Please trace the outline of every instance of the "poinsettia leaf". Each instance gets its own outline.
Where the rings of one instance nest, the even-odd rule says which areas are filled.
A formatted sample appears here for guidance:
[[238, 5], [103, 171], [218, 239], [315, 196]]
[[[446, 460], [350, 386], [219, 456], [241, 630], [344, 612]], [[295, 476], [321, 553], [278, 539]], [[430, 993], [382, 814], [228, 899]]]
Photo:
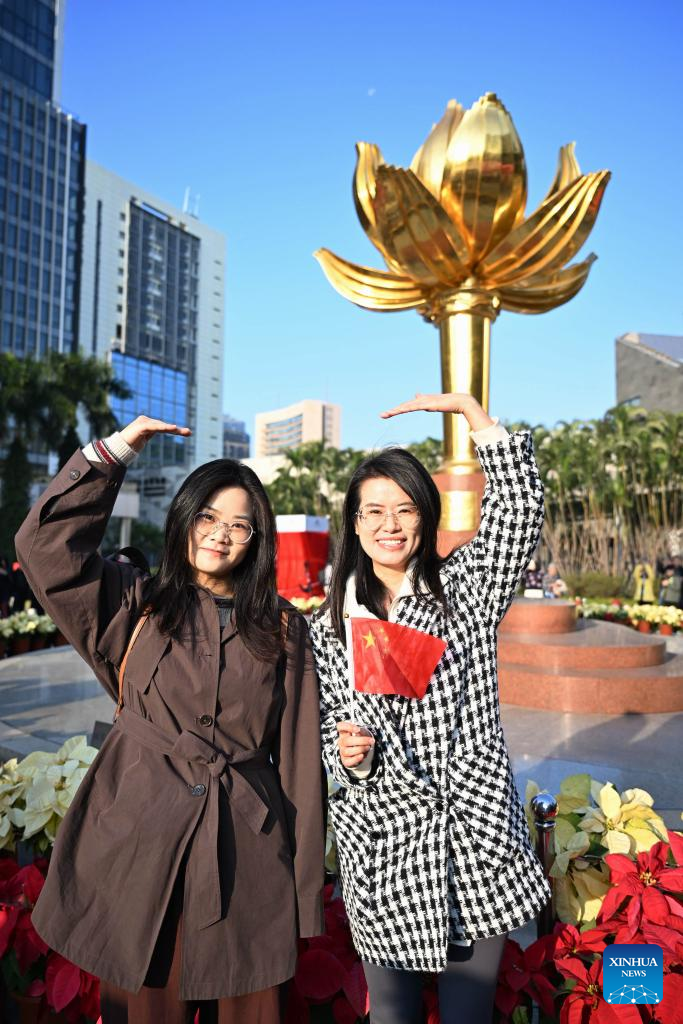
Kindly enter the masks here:
[[683, 975], [676, 973], [665, 973], [663, 981], [663, 997], [657, 1008], [660, 1019], [667, 1024], [683, 1024]]
[[294, 982], [300, 993], [305, 997], [320, 1000], [328, 1000], [342, 988], [346, 973], [338, 958], [328, 951], [322, 950], [308, 950], [299, 956], [297, 964]]
[[355, 1010], [345, 998], [341, 996], [335, 999], [332, 1005], [332, 1013], [335, 1024], [357, 1024], [358, 1016]]
[[663, 870], [659, 877], [660, 884], [664, 889], [675, 892], [683, 892], [683, 867], [676, 867]]
[[569, 957], [556, 962], [555, 965], [558, 971], [566, 977], [575, 979], [584, 985], [587, 981], [587, 972], [584, 964], [577, 958], [573, 957]]
[[669, 909], [667, 901], [663, 894], [653, 887], [647, 887], [642, 894], [642, 908], [643, 918], [651, 921], [656, 924], [664, 924], [669, 914]]
[[34, 962], [41, 956], [45, 955], [48, 951], [48, 947], [33, 927], [29, 913], [23, 913], [18, 923], [14, 937], [14, 945], [20, 969], [25, 974]]
[[369, 1013], [369, 996], [368, 989], [362, 964], [357, 961], [346, 973], [343, 983], [343, 991], [348, 1001], [356, 1012], [357, 1016], [363, 1018]]
[[673, 831], [668, 832], [671, 853], [674, 860], [679, 867], [683, 867], [683, 834]]
[[46, 971], [46, 997], [49, 1005], [58, 1013], [66, 1007], [78, 994], [80, 987], [80, 968], [54, 952], [48, 959]]
[[45, 882], [45, 878], [35, 865], [31, 864], [21, 869], [16, 878], [21, 881], [23, 892], [28, 902], [32, 905], [36, 903]]
[[0, 958], [4, 957], [16, 927], [20, 915], [20, 911], [18, 907], [0, 906]]
[[556, 994], [555, 986], [542, 974], [538, 973], [534, 977], [532, 986], [530, 986], [530, 992], [545, 1014], [552, 1016], [554, 1012], [554, 1001]]

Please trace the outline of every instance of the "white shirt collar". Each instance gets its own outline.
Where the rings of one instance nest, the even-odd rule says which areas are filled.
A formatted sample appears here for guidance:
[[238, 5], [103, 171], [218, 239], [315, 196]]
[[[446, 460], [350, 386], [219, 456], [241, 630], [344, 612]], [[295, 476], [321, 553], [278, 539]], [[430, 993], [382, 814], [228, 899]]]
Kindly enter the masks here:
[[[344, 613], [352, 618], [360, 617], [377, 618], [374, 614], [358, 601], [356, 591], [356, 575], [353, 571], [347, 580], [345, 591]], [[392, 611], [402, 599], [413, 596], [418, 592], [424, 594], [429, 594], [429, 590], [422, 584], [417, 592], [415, 585], [414, 575], [418, 560], [414, 558], [410, 561], [398, 592], [392, 600], [389, 612], [390, 617]]]

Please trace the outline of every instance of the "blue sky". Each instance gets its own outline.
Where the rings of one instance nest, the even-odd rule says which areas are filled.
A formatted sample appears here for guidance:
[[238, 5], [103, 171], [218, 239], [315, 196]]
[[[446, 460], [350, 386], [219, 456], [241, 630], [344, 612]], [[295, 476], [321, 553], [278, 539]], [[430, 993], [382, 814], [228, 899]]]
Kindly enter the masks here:
[[342, 443], [359, 447], [441, 436], [441, 417], [420, 414], [381, 422], [378, 412], [420, 391], [439, 390], [438, 333], [413, 313], [375, 314], [352, 307], [329, 286], [311, 253], [322, 245], [355, 262], [383, 266], [356, 219], [351, 193], [356, 140], [377, 142], [388, 162], [406, 166], [452, 96], [468, 106], [486, 91], [496, 91], [511, 113], [526, 151], [530, 209], [542, 198], [554, 173], [559, 145], [575, 139], [582, 171], [610, 168], [613, 174], [596, 227], [580, 256], [595, 250], [599, 258], [582, 292], [569, 304], [539, 318], [503, 313], [492, 329], [491, 413], [539, 423], [601, 415], [614, 401], [614, 338], [629, 330], [683, 335], [682, 187], [683, 163], [681, 41], [683, 9], [675, 0], [611, 0], [590, 4], [434, 2], [312, 3], [152, 0], [67, 0], [62, 102], [88, 124], [89, 157], [180, 207], [186, 186], [200, 195], [200, 218], [227, 235], [225, 410], [253, 425], [254, 413], [309, 396], [337, 402], [342, 406]]

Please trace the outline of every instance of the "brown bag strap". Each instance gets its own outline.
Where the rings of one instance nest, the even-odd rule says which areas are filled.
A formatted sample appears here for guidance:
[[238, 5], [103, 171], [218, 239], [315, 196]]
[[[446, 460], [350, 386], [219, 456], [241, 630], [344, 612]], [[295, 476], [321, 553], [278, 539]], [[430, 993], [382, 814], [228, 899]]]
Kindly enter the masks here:
[[125, 670], [129, 655], [142, 629], [150, 614], [150, 610], [145, 610], [139, 618], [131, 635], [119, 669], [119, 676], [118, 681], [119, 685], [118, 692], [118, 700], [116, 710], [114, 716], [114, 722], [117, 719], [123, 706], [123, 690]]

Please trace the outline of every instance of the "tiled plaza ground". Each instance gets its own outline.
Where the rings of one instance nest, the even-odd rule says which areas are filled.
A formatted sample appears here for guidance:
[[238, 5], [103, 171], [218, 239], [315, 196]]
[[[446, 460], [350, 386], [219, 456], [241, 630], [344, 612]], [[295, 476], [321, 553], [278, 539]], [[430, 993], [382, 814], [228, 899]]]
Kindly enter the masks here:
[[[587, 771], [621, 789], [637, 785], [650, 791], [669, 824], [681, 827], [680, 812], [683, 807], [683, 714], [627, 715], [573, 714], [535, 710], [503, 705], [503, 722], [518, 785], [523, 793], [527, 778], [532, 778], [544, 788], [554, 790], [562, 777], [575, 771]], [[110, 722], [113, 705], [82, 660], [68, 646], [0, 661], [0, 754], [10, 752], [22, 755], [35, 750], [56, 750], [67, 737], [80, 733], [91, 734], [95, 720]], [[676, 648], [683, 646], [683, 636], [669, 642]]]

